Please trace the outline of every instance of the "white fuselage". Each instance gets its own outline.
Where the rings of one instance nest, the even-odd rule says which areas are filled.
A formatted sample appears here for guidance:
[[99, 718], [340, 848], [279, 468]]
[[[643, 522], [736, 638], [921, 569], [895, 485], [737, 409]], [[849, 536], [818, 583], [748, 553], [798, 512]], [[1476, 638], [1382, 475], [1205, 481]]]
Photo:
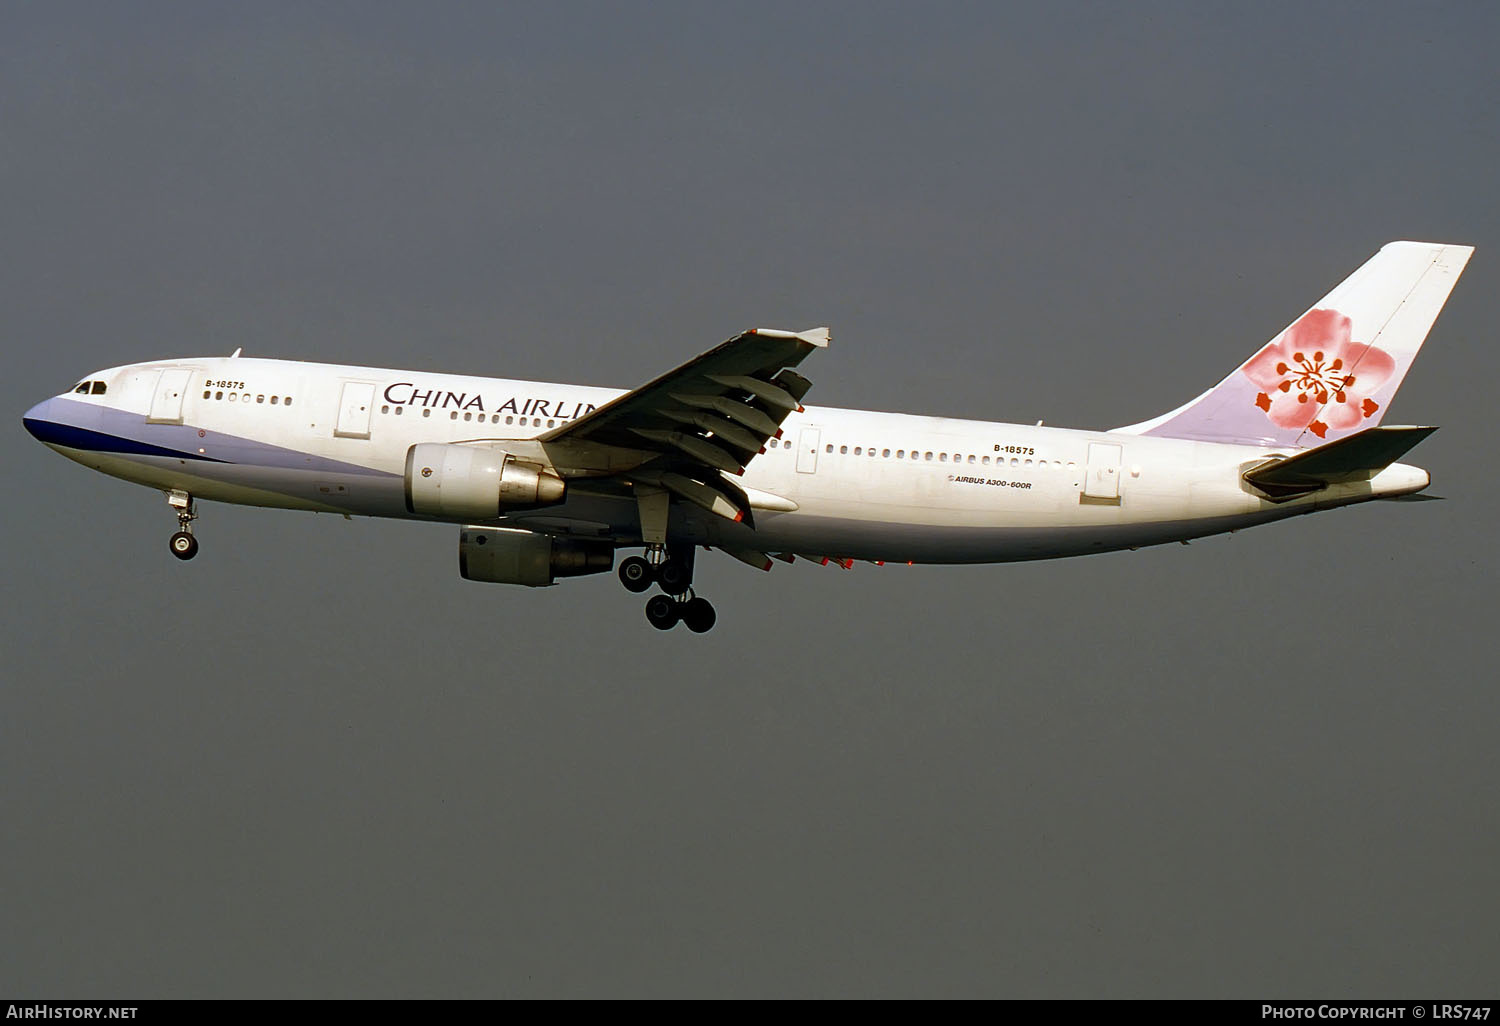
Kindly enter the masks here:
[[[754, 528], [691, 509], [672, 508], [672, 538], [757, 551], [885, 561], [967, 563], [1038, 559], [1146, 545], [1222, 532], [1325, 508], [1418, 491], [1429, 482], [1424, 470], [1395, 463], [1369, 480], [1331, 486], [1310, 496], [1274, 504], [1242, 480], [1243, 471], [1284, 450], [1126, 434], [808, 406], [784, 421], [781, 439], [753, 459], [739, 482], [752, 499]], [[244, 358], [213, 358], [128, 365], [91, 376], [108, 385], [104, 394], [63, 394], [29, 411], [26, 425], [44, 442], [76, 461], [120, 478], [205, 499], [259, 506], [426, 520], [407, 511], [403, 485], [407, 452], [415, 443], [530, 440], [622, 394], [615, 389], [410, 371]], [[574, 477], [564, 504], [514, 514], [494, 523], [613, 538], [623, 546], [639, 541], [636, 503], [629, 497]], [[161, 394], [164, 372], [187, 371], [177, 408]]]

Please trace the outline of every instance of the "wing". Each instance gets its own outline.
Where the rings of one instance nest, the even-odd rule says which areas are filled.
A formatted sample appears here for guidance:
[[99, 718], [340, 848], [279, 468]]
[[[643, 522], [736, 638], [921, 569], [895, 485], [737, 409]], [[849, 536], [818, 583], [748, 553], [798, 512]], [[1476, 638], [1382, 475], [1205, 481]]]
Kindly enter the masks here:
[[555, 464], [578, 474], [622, 474], [733, 520], [749, 517], [749, 502], [743, 490], [722, 475], [740, 475], [771, 437], [779, 436], [781, 422], [798, 409], [812, 383], [791, 369], [815, 349], [827, 347], [830, 335], [827, 327], [798, 332], [759, 328], [743, 332], [685, 364], [571, 422], [538, 437]]

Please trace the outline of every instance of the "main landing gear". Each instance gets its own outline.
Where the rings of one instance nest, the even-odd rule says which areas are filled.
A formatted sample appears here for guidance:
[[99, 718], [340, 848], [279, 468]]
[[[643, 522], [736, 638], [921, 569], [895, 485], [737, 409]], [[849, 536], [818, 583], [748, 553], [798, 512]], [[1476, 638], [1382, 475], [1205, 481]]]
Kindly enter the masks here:
[[190, 560], [197, 554], [199, 547], [198, 543], [192, 532], [191, 523], [198, 517], [192, 497], [187, 492], [173, 491], [168, 493], [168, 502], [176, 512], [180, 529], [170, 537], [169, 544], [170, 550], [175, 557], [181, 560]]
[[711, 629], [717, 621], [714, 608], [706, 599], [699, 597], [673, 598], [663, 594], [655, 596], [646, 604], [646, 615], [649, 622], [659, 630], [669, 630], [680, 621], [693, 633], [704, 633]]
[[647, 557], [631, 556], [622, 561], [618, 569], [620, 580], [627, 590], [637, 593], [649, 590], [653, 583], [659, 585], [664, 593], [651, 598], [646, 605], [646, 616], [651, 625], [660, 630], [669, 630], [680, 622], [696, 633], [703, 633], [711, 629], [716, 621], [716, 614], [711, 604], [705, 599], [694, 595], [691, 587], [693, 576], [695, 547], [665, 549], [662, 545], [647, 546]]
[[618, 575], [624, 587], [634, 593], [640, 593], [650, 589], [655, 580], [655, 568], [645, 559], [639, 556], [631, 556], [622, 561], [618, 568]]

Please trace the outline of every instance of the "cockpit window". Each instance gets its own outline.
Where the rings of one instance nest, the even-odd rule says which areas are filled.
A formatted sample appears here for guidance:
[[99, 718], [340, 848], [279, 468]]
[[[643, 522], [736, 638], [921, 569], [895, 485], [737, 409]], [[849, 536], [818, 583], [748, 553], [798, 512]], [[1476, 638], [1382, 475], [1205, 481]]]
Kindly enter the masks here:
[[76, 394], [88, 394], [91, 382], [84, 381], [77, 385], [73, 391]]
[[101, 381], [93, 381], [90, 394], [97, 395], [105, 394], [107, 386], [105, 382]]

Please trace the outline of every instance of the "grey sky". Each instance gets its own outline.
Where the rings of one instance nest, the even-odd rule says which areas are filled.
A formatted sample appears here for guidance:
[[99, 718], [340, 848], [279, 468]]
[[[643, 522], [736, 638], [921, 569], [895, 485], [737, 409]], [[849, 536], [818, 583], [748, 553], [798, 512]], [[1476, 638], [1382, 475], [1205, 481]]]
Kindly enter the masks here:
[[[1481, 995], [1497, 991], [1500, 831], [1496, 723], [1494, 397], [1500, 8], [1488, 4], [90, 5], [0, 5], [0, 316], [6, 342], [7, 615], [0, 622], [0, 994], [75, 996], [1050, 995], [1054, 996]], [[1446, 503], [1372, 504], [1192, 544], [1054, 563], [966, 568], [749, 569], [719, 556], [699, 561], [721, 622], [711, 635], [657, 634], [612, 577], [532, 593], [459, 581], [454, 529], [205, 505], [192, 565], [167, 554], [173, 519], [159, 495], [68, 464], [23, 434], [19, 413], [97, 367], [157, 357], [226, 352], [633, 386], [750, 325], [834, 327], [834, 346], [804, 363], [816, 403], [1102, 428], [1148, 418], [1213, 383], [1387, 241], [1404, 237], [1479, 246], [1388, 420], [1444, 426], [1414, 453]]]

